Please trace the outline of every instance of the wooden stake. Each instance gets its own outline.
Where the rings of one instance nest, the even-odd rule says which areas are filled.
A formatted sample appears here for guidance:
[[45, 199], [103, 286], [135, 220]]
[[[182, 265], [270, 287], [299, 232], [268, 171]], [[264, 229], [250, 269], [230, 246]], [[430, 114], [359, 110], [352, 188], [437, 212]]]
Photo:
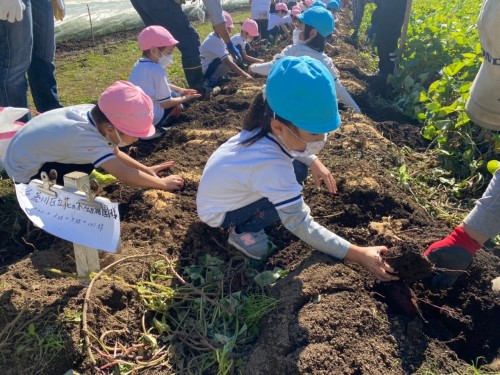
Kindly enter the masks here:
[[[100, 270], [99, 258], [97, 249], [74, 243], [74, 249], [77, 272], [79, 279], [86, 279], [92, 272], [96, 272]], [[85, 186], [90, 187], [90, 180], [87, 174], [80, 172], [71, 172], [71, 173], [64, 175], [64, 184], [65, 188], [77, 191], [83, 191]]]

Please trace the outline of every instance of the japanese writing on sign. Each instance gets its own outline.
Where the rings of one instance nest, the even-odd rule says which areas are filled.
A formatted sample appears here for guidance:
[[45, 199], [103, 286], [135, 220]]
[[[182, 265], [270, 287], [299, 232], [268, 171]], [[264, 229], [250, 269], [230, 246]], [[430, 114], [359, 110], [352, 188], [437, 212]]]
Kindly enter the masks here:
[[118, 204], [101, 197], [96, 197], [95, 201], [97, 205], [87, 205], [85, 196], [80, 193], [71, 192], [63, 189], [55, 189], [57, 196], [51, 196], [37, 189], [36, 183], [32, 182], [28, 185], [22, 184], [16, 184], [16, 193], [19, 204], [28, 217], [35, 225], [56, 236], [75, 243], [110, 252], [115, 252], [119, 242], [120, 234], [120, 220], [118, 210]]

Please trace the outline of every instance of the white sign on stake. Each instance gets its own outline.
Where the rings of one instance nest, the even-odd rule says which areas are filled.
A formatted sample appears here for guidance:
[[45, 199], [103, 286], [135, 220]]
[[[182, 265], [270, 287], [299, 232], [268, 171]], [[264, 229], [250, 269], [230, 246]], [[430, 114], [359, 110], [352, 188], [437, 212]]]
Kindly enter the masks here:
[[99, 197], [94, 198], [98, 207], [86, 204], [86, 196], [81, 192], [70, 192], [57, 185], [52, 186], [55, 197], [39, 190], [37, 183], [31, 180], [30, 184], [15, 184], [16, 193], [19, 204], [30, 220], [38, 227], [60, 238], [82, 245], [110, 252], [116, 252], [120, 237], [120, 221], [118, 209], [118, 203], [114, 203], [105, 198]]

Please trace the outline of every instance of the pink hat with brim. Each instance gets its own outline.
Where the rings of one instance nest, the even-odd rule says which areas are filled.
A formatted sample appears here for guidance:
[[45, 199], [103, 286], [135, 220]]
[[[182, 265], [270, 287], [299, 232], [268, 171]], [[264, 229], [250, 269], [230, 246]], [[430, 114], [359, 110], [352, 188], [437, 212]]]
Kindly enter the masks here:
[[98, 106], [114, 127], [125, 134], [134, 137], [143, 138], [151, 136], [155, 133], [155, 128], [152, 123], [153, 121], [153, 103], [151, 99], [141, 88], [126, 81], [117, 81], [105, 90], [98, 99]]
[[275, 7], [275, 11], [286, 11], [287, 13], [288, 9], [288, 8], [286, 4], [282, 3], [277, 3]]
[[234, 26], [234, 24], [231, 16], [227, 11], [223, 11], [223, 14], [225, 19], [226, 27], [229, 28], [233, 28]]
[[291, 14], [295, 16], [297, 15], [302, 13], [302, 12], [299, 6], [293, 6], [291, 12], [293, 13]]
[[179, 43], [172, 35], [168, 30], [161, 26], [149, 26], [141, 31], [138, 37], [138, 44], [140, 49], [144, 51], [154, 48], [167, 47], [175, 45]]

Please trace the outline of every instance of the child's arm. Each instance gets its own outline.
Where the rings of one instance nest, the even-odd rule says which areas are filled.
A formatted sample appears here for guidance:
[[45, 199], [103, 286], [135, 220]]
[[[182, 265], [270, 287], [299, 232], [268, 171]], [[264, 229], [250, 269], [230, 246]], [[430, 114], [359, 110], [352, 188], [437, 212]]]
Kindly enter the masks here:
[[262, 63], [265, 61], [262, 59], [256, 58], [251, 56], [246, 53], [246, 51], [243, 51], [242, 55], [244, 60], [245, 60], [251, 63]]
[[300, 202], [294, 204], [277, 210], [279, 216], [281, 221], [285, 227], [302, 240], [314, 248], [320, 251], [339, 259], [344, 259], [362, 265], [378, 279], [384, 281], [397, 280], [399, 277], [389, 274], [395, 271], [381, 259], [380, 254], [387, 251], [387, 248], [382, 246], [374, 247], [360, 247], [352, 244], [314, 221], [310, 213], [310, 209], [301, 199]]
[[[184, 95], [180, 97], [172, 97], [169, 99], [165, 101], [163, 101], [159, 103], [161, 107], [161, 108], [166, 109], [177, 106], [178, 105], [197, 98], [199, 98], [202, 96], [195, 90], [189, 90], [197, 92], [195, 93]], [[182, 89], [187, 91], [189, 89]]]
[[145, 166], [131, 158], [127, 155], [120, 151], [117, 155], [117, 157], [109, 160], [99, 165], [106, 171], [125, 183], [132, 186], [142, 187], [160, 189], [169, 191], [173, 191], [181, 189], [185, 183], [179, 175], [172, 175], [161, 178], [156, 175], [156, 173], [151, 171]]
[[249, 79], [254, 79], [250, 75], [237, 66], [229, 56], [227, 56], [222, 59], [222, 62], [226, 64], [232, 71], [236, 73], [240, 76]]
[[354, 100], [347, 91], [338, 78], [336, 79], [335, 80], [335, 87], [338, 98], [338, 99], [346, 105], [350, 106], [354, 109], [356, 113], [362, 113], [360, 108]]

